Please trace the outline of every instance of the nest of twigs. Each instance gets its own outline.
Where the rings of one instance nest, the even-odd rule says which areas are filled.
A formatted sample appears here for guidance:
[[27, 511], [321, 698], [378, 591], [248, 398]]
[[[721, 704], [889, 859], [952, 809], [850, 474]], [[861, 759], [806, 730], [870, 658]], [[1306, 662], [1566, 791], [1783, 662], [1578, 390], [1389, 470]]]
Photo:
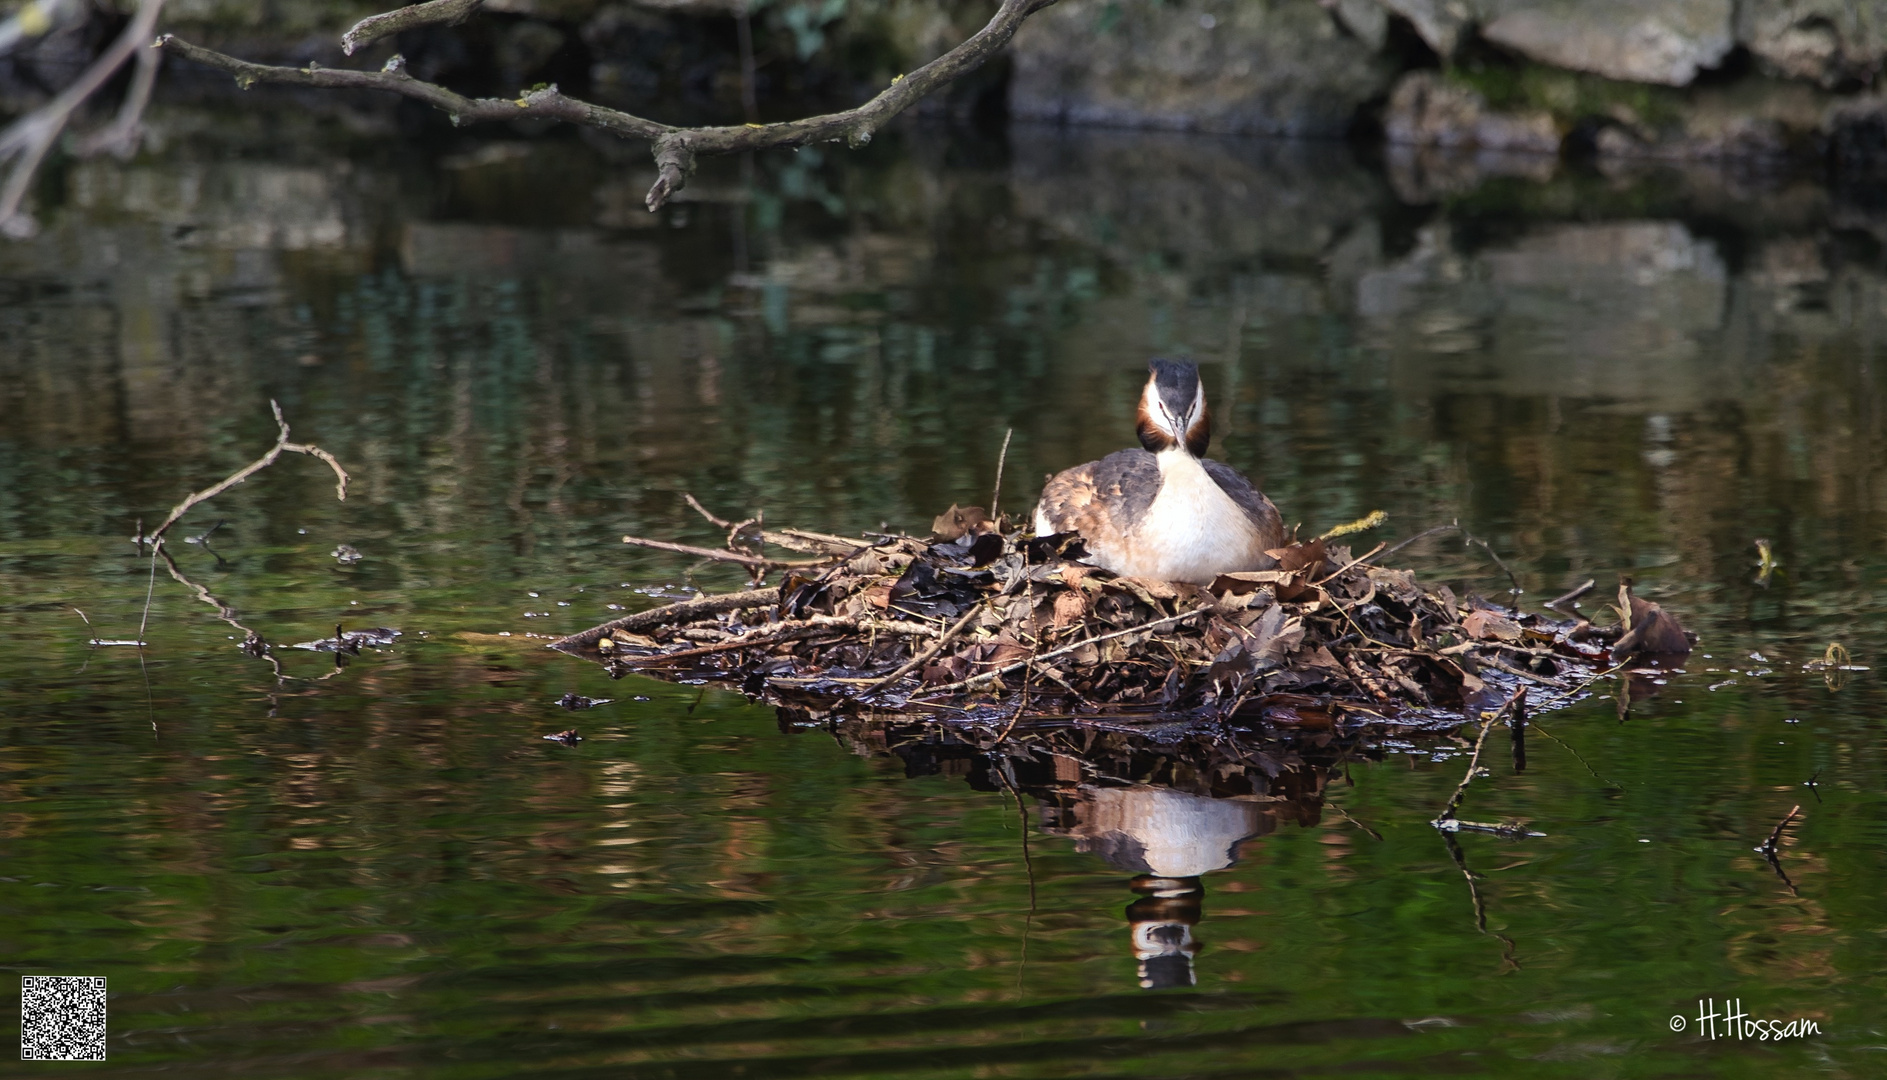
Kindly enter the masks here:
[[[1506, 608], [1420, 582], [1412, 571], [1374, 565], [1321, 538], [1278, 549], [1276, 570], [1223, 575], [1209, 587], [1115, 576], [1085, 564], [1079, 538], [1069, 534], [1037, 538], [959, 513], [938, 519], [946, 539], [889, 536], [855, 539], [799, 530], [753, 531], [749, 522], [730, 527], [729, 553], [629, 538], [631, 542], [725, 557], [761, 572], [784, 567], [782, 585], [689, 600], [622, 618], [555, 642], [553, 647], [598, 660], [615, 675], [638, 673], [677, 681], [729, 683], [752, 696], [817, 717], [865, 711], [1020, 720], [1229, 721], [1274, 727], [1447, 727], [1528, 685], [1568, 701], [1626, 653], [1688, 651], [1688, 640], [1666, 613], [1620, 589], [1628, 617], [1611, 627]], [[736, 541], [772, 543], [818, 558], [784, 562], [733, 549]]]

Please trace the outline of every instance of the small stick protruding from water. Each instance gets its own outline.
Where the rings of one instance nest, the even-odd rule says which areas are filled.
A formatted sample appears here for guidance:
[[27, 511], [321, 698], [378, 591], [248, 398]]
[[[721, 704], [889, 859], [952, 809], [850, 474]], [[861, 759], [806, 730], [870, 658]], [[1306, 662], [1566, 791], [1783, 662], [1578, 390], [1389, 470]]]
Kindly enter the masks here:
[[1527, 688], [1523, 686], [1492, 712], [1484, 712], [1482, 725], [1471, 755], [1466, 772], [1441, 813], [1431, 824], [1445, 831], [1452, 831], [1462, 826], [1455, 816], [1466, 790], [1479, 771], [1478, 763], [1488, 734], [1494, 724], [1524, 700]]
[[1006, 461], [1006, 455], [1014, 429], [1010, 428], [1005, 431], [1005, 437], [999, 455], [989, 512], [990, 521], [1000, 520], [998, 511], [1002, 478]]
[[1774, 828], [1762, 845], [1755, 849], [1773, 861], [1776, 857], [1779, 849], [1778, 845], [1783, 831], [1797, 816], [1801, 808], [1799, 804], [1791, 808], [1788, 813]]
[[1552, 609], [1557, 609], [1562, 605], [1570, 603], [1577, 600], [1593, 590], [1596, 585], [1596, 579], [1588, 579], [1582, 584], [1562, 595], [1546, 602], [1543, 606]]
[[623, 536], [622, 542], [630, 545], [690, 555], [703, 559], [737, 563], [759, 570], [804, 568], [828, 565], [831, 559], [783, 561], [744, 555], [738, 553], [698, 547], [632, 536]]
[[1509, 720], [1511, 732], [1512, 767], [1515, 774], [1524, 773], [1526, 766], [1526, 754], [1525, 739], [1528, 720], [1523, 698], [1515, 707]]
[[1762, 855], [1772, 870], [1789, 890], [1792, 896], [1799, 896], [1798, 890], [1783, 868], [1779, 858], [1779, 842], [1783, 831], [1797, 815], [1801, 809], [1799, 803], [1777, 824], [1763, 844], [1755, 850]]

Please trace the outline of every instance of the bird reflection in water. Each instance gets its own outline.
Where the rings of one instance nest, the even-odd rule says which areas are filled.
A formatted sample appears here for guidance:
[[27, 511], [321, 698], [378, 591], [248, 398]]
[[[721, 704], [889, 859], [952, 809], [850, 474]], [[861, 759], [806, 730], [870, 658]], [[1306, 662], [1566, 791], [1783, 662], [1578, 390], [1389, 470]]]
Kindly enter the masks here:
[[1037, 732], [1028, 743], [1008, 743], [988, 752], [947, 726], [852, 719], [839, 723], [836, 733], [854, 754], [901, 758], [909, 775], [962, 775], [973, 788], [1030, 795], [1038, 802], [1042, 832], [1071, 838], [1078, 850], [1098, 855], [1111, 866], [1134, 875], [1127, 886], [1137, 897], [1125, 908], [1139, 985], [1150, 990], [1196, 985], [1194, 959], [1203, 947], [1193, 932], [1204, 914], [1205, 876], [1233, 865], [1246, 841], [1272, 832], [1286, 819], [1308, 827], [1320, 822], [1329, 770], [1346, 757], [1379, 757], [1362, 746], [1267, 743], [1261, 750], [1246, 742], [1237, 747], [1209, 738], [1172, 739], [1114, 730], [1097, 739], [1094, 731], [1075, 727]]
[[1199, 876], [1175, 878], [1144, 875], [1134, 878], [1130, 886], [1141, 897], [1126, 908], [1138, 967], [1139, 986], [1148, 990], [1192, 986], [1197, 982], [1192, 960], [1200, 948], [1191, 931], [1202, 916], [1203, 885]]

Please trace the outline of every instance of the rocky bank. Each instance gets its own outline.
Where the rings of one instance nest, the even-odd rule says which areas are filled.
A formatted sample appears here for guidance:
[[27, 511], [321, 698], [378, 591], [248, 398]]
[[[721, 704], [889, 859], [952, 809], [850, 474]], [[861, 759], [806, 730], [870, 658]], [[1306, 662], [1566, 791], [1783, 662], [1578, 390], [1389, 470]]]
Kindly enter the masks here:
[[1063, 0], [1018, 34], [1009, 107], [1025, 117], [1236, 133], [1343, 134], [1372, 129], [1393, 145], [1677, 158], [1877, 157], [1884, 147], [1883, 100], [1873, 84], [1887, 54], [1887, 2], [1868, 0], [1198, 0], [1163, 4], [1110, 0]]
[[[1874, 83], [1887, 57], [1887, 0], [1062, 0], [1023, 27], [1006, 58], [927, 106], [932, 112], [998, 112], [1037, 121], [1237, 134], [1378, 138], [1394, 146], [1459, 151], [1635, 158], [1874, 161], [1887, 159], [1887, 102]], [[487, 13], [463, 27], [400, 40], [415, 72], [485, 92], [550, 80], [603, 101], [686, 121], [739, 119], [740, 86], [736, 14], [750, 10], [756, 50], [756, 94], [768, 119], [859, 98], [945, 50], [978, 28], [995, 6], [988, 0], [787, 0], [742, 6], [742, 0], [488, 0]], [[255, 56], [340, 63], [335, 31], [390, 0], [171, 0], [167, 28]], [[0, 90], [18, 99], [103, 32], [78, 28], [0, 60]]]

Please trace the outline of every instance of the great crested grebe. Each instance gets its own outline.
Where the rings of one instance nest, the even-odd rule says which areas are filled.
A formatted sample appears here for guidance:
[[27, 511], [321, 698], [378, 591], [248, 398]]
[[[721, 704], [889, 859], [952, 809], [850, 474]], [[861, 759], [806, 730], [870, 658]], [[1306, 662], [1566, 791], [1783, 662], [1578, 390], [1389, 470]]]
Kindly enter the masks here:
[[1075, 531], [1084, 539], [1092, 563], [1120, 575], [1208, 585], [1221, 573], [1268, 569], [1276, 563], [1265, 551], [1284, 546], [1281, 518], [1272, 502], [1230, 466], [1202, 458], [1210, 439], [1210, 416], [1197, 368], [1191, 363], [1155, 358], [1138, 406], [1137, 430], [1144, 450], [1124, 450], [1062, 472], [1046, 483], [1033, 520], [1038, 535]]

